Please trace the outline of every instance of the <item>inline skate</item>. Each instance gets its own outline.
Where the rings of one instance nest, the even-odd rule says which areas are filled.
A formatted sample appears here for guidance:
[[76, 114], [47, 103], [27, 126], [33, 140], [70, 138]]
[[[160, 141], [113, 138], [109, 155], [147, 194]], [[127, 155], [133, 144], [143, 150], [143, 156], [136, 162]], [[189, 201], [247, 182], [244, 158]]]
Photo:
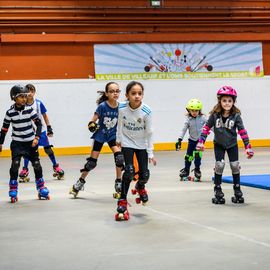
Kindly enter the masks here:
[[73, 198], [76, 198], [80, 190], [84, 190], [84, 185], [86, 181], [84, 179], [80, 178], [72, 187], [70, 190], [69, 194], [71, 194], [75, 197]]
[[115, 187], [114, 185], [115, 191], [115, 193], [113, 193], [113, 198], [118, 199], [120, 198], [121, 194], [121, 189], [122, 183], [121, 179], [116, 179], [115, 182]]
[[59, 180], [63, 180], [64, 178], [64, 172], [62, 168], [60, 167], [58, 163], [57, 164], [53, 166], [53, 172], [54, 170], [53, 177], [55, 177]]
[[23, 168], [19, 175], [19, 182], [22, 183], [29, 182], [30, 180], [29, 176], [28, 178], [29, 172], [28, 168], [24, 167]]
[[147, 205], [145, 204], [147, 203], [149, 198], [148, 199], [147, 189], [146, 191], [145, 187], [139, 187], [138, 183], [136, 183], [135, 188], [136, 189], [132, 189], [131, 192], [134, 195], [138, 194], [140, 196], [136, 198], [135, 201], [138, 204], [142, 203], [143, 205]]
[[244, 199], [243, 194], [240, 188], [240, 184], [235, 185], [233, 187], [234, 191], [234, 195], [231, 199], [233, 203], [244, 203]]
[[50, 197], [48, 188], [44, 186], [45, 183], [43, 178], [38, 178], [40, 179], [36, 179], [36, 186], [38, 193], [38, 197], [41, 201], [41, 199], [50, 200]]
[[225, 202], [224, 193], [222, 191], [221, 186], [215, 186], [214, 189], [214, 196], [216, 197], [212, 198], [212, 203], [217, 204], [224, 204]]
[[115, 219], [116, 221], [120, 221], [129, 220], [128, 203], [126, 199], [119, 199], [117, 203], [118, 207], [117, 208], [117, 213], [115, 215]]
[[14, 203], [18, 201], [18, 195], [17, 197], [18, 191], [18, 184], [17, 180], [10, 180], [9, 185], [9, 194], [11, 202], [12, 203]]
[[180, 181], [186, 181], [190, 180], [189, 174], [189, 170], [185, 168], [181, 169], [180, 172], [179, 177], [180, 175]]

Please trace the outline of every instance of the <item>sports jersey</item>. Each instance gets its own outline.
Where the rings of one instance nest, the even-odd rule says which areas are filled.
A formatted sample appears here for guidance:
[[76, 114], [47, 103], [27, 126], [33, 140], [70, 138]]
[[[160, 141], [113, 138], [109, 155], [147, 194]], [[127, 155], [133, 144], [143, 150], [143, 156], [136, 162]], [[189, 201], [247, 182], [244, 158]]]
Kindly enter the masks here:
[[150, 108], [146, 104], [142, 103], [141, 106], [136, 109], [132, 109], [127, 101], [123, 103], [120, 103], [119, 108], [118, 124], [117, 127], [116, 141], [121, 143], [121, 147], [127, 147], [137, 149], [147, 149], [148, 157], [151, 158], [153, 157], [153, 140], [152, 117], [152, 112]]
[[38, 116], [42, 123], [42, 132], [46, 131], [46, 124], [43, 117], [43, 114], [47, 112], [47, 110], [45, 106], [42, 101], [38, 99], [34, 99], [33, 103], [31, 104], [27, 104], [27, 106], [29, 106], [33, 108], [37, 113]]
[[96, 140], [97, 141], [102, 143], [111, 141], [116, 139], [116, 130], [118, 115], [118, 107], [114, 108], [110, 107], [106, 101], [105, 101], [98, 105], [98, 106], [95, 112], [99, 117], [98, 123], [99, 127], [99, 129], [95, 132], [91, 138]]

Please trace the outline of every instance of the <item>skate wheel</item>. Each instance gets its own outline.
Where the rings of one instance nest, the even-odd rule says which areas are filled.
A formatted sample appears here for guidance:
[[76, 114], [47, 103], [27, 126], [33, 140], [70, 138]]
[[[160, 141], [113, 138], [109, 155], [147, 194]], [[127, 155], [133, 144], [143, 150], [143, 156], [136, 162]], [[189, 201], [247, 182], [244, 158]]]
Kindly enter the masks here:
[[137, 193], [137, 190], [135, 189], [131, 189], [131, 193], [134, 195], [138, 194]]
[[190, 176], [186, 179], [189, 181], [194, 181], [194, 177]]
[[59, 174], [55, 173], [54, 172], [53, 177], [55, 177]]
[[141, 199], [140, 198], [136, 198], [135, 201], [138, 205], [139, 204], [141, 203]]
[[18, 201], [18, 197], [12, 197], [11, 199], [11, 203], [14, 203]]
[[121, 197], [120, 193], [113, 193], [113, 198], [118, 199]]

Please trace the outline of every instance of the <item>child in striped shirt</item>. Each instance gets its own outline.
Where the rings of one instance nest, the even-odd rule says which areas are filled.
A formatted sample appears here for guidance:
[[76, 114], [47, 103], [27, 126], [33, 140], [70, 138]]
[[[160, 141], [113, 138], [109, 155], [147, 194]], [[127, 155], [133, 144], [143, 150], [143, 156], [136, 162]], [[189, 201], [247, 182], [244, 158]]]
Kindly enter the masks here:
[[[0, 153], [2, 150], [2, 146], [4, 142], [6, 134], [8, 131], [10, 124], [12, 125], [12, 141], [10, 146], [12, 157], [12, 162], [10, 170], [9, 194], [12, 204], [18, 200], [17, 192], [18, 194], [18, 174], [20, 163], [22, 156], [28, 158], [31, 162], [33, 166], [39, 198], [49, 199], [49, 190], [44, 185], [42, 169], [39, 159], [38, 148], [38, 142], [41, 132], [41, 122], [33, 108], [26, 105], [28, 91], [24, 86], [16, 85], [10, 89], [10, 96], [15, 102], [6, 113], [1, 130], [0, 141]], [[37, 127], [35, 132], [34, 123]]]

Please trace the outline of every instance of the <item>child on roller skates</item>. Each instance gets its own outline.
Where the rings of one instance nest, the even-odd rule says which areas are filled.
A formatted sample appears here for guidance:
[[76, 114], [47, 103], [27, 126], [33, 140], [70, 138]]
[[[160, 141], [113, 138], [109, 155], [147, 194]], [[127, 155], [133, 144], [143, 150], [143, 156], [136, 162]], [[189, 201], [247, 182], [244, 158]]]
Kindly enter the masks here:
[[[27, 88], [29, 92], [27, 98], [27, 106], [29, 106], [33, 108], [37, 113], [42, 123], [42, 130], [38, 143], [39, 146], [43, 146], [45, 153], [47, 154], [51, 161], [53, 166], [53, 172], [54, 170], [53, 176], [58, 178], [58, 180], [63, 179], [64, 175], [64, 172], [59, 165], [56, 160], [54, 153], [52, 149], [52, 145], [50, 145], [48, 137], [52, 137], [53, 135], [53, 130], [50, 124], [49, 119], [47, 114], [47, 110], [42, 101], [39, 100], [34, 98], [36, 91], [35, 86], [31, 84], [27, 84], [26, 87]], [[24, 158], [24, 165], [22, 170], [19, 175], [19, 182], [25, 182], [30, 180], [28, 176], [29, 172], [28, 167], [29, 161], [30, 160], [25, 157]], [[45, 127], [47, 127], [47, 133], [45, 128]]]
[[[28, 90], [24, 86], [16, 85], [11, 88], [10, 93], [10, 98], [16, 102], [6, 113], [1, 131], [0, 140], [0, 153], [2, 150], [2, 145], [4, 142], [6, 134], [8, 131], [10, 124], [12, 124], [12, 141], [10, 146], [12, 157], [12, 162], [10, 170], [9, 195], [13, 204], [18, 200], [17, 192], [18, 194], [18, 174], [21, 158], [23, 156], [30, 160], [33, 166], [36, 182], [36, 187], [38, 191], [38, 195], [39, 199], [50, 199], [49, 194], [49, 190], [45, 187], [42, 173], [42, 169], [39, 158], [38, 149], [38, 143], [41, 133], [42, 124], [37, 114], [32, 107], [26, 105]], [[36, 130], [34, 134], [34, 128], [33, 121], [36, 126]]]
[[138, 177], [139, 175], [133, 194], [138, 193], [139, 197], [135, 200], [138, 203], [142, 202], [144, 205], [148, 200], [148, 195], [144, 185], [148, 182], [150, 175], [148, 167], [148, 160], [156, 166], [156, 161], [153, 154], [153, 147], [152, 114], [151, 109], [145, 104], [142, 101], [144, 93], [144, 86], [139, 82], [131, 81], [126, 88], [126, 94], [127, 102], [119, 104], [119, 111], [117, 131], [117, 136], [116, 140], [118, 145], [122, 148], [125, 164], [125, 169], [122, 178], [122, 185], [121, 196], [117, 203], [117, 212], [115, 215], [115, 221], [125, 220], [129, 220], [129, 214], [127, 206], [127, 196], [130, 184], [133, 179], [135, 174], [134, 161], [134, 153], [136, 156], [139, 168]]
[[[201, 161], [201, 152], [196, 150], [196, 146], [204, 125], [206, 121], [206, 118], [204, 114], [202, 114], [202, 108], [203, 106], [201, 101], [197, 99], [192, 99], [187, 102], [186, 109], [188, 112], [183, 128], [177, 141], [175, 145], [177, 152], [181, 148], [181, 144], [184, 137], [188, 129], [189, 133], [188, 146], [187, 151], [185, 157], [185, 167], [181, 170], [179, 175], [181, 181], [185, 181], [189, 180], [200, 181], [201, 179], [201, 173], [200, 169]], [[193, 160], [195, 165], [194, 174], [194, 178], [189, 176], [191, 164]]]
[[107, 142], [109, 146], [114, 154], [114, 157], [116, 168], [115, 192], [114, 197], [120, 197], [121, 185], [121, 177], [122, 171], [124, 164], [124, 159], [119, 147], [116, 144], [116, 130], [118, 115], [118, 99], [121, 92], [117, 83], [113, 82], [108, 82], [105, 87], [105, 91], [98, 91], [101, 95], [97, 101], [98, 106], [91, 120], [88, 125], [88, 128], [90, 132], [94, 133], [91, 138], [94, 139], [91, 153], [83, 169], [81, 169], [81, 176], [71, 188], [70, 193], [76, 198], [80, 190], [84, 189], [85, 179], [90, 171], [96, 167], [99, 155], [104, 143]]
[[204, 127], [196, 148], [201, 152], [204, 148], [204, 144], [212, 126], [214, 130], [214, 150], [216, 162], [215, 164], [214, 189], [214, 197], [211, 201], [215, 204], [224, 204], [225, 202], [224, 193], [222, 192], [221, 185], [222, 176], [225, 165], [224, 158], [226, 151], [228, 155], [232, 172], [233, 180], [234, 197], [232, 197], [232, 203], [243, 203], [244, 201], [243, 194], [240, 187], [240, 167], [238, 155], [237, 134], [239, 134], [244, 144], [247, 156], [247, 158], [252, 158], [254, 154], [250, 144], [248, 135], [242, 121], [240, 110], [235, 105], [237, 94], [236, 90], [230, 86], [223, 86], [218, 90], [217, 95], [218, 102], [212, 110], [208, 119]]

